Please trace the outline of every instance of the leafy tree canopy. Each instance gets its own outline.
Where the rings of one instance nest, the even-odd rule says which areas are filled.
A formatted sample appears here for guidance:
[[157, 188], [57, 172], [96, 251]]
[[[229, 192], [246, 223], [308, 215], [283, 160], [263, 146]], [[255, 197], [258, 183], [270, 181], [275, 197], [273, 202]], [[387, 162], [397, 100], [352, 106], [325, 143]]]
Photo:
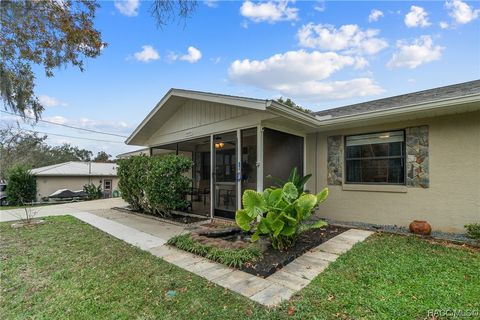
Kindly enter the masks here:
[[281, 97], [277, 99], [277, 102], [281, 103], [285, 105], [294, 109], [296, 109], [309, 114], [313, 114], [313, 111], [296, 104], [294, 101], [289, 98], [283, 99], [285, 98]]
[[41, 136], [36, 133], [31, 133], [19, 131], [13, 128], [0, 129], [0, 178], [5, 178], [7, 170], [15, 164], [26, 166], [30, 168], [34, 168], [70, 161], [93, 161], [102, 160], [99, 162], [104, 162], [111, 161], [109, 155], [101, 150], [95, 158], [93, 158], [93, 152], [79, 147], [68, 144], [64, 144], [59, 146], [49, 146], [46, 142], [47, 136]]
[[40, 1], [20, 0], [16, 1], [2, 0], [0, 4], [0, 26], [1, 30], [0, 45], [0, 85], [1, 99], [5, 108], [23, 116], [27, 113], [32, 113], [38, 120], [43, 108], [34, 92], [35, 86], [35, 76], [32, 70], [32, 65], [39, 65], [43, 67], [47, 77], [53, 77], [55, 68], [72, 65], [83, 71], [84, 67], [84, 59], [97, 57], [106, 44], [102, 40], [100, 32], [94, 28], [93, 22], [98, 5], [95, 1], [85, 0], [68, 0], [60, 1], [50, 0]]
[[105, 162], [103, 163], [110, 162], [114, 162], [109, 158], [113, 157], [109, 154], [108, 154], [104, 151], [99, 151], [93, 160], [95, 162]]
[[[80, 71], [84, 71], [84, 61], [88, 58], [96, 58], [107, 44], [102, 39], [101, 32], [94, 27], [94, 21], [99, 2], [92, 0], [43, 0], [39, 1], [25, 0], [1, 0], [0, 6], [0, 99], [5, 110], [9, 110], [24, 117], [28, 113], [39, 119], [44, 108], [35, 93], [35, 75], [32, 69], [33, 64], [42, 67], [48, 77], [53, 77], [55, 68], [71, 66], [79, 67]], [[185, 0], [153, 0], [151, 7], [151, 13], [156, 21], [157, 25], [161, 27], [178, 17], [185, 21], [195, 10], [197, 6], [197, 1]]]

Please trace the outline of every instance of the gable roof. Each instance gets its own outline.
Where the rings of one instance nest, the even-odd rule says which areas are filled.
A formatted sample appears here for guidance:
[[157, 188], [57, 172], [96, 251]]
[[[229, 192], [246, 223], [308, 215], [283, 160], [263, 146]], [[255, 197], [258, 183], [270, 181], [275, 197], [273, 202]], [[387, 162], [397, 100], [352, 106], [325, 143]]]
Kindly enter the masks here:
[[43, 167], [32, 169], [31, 173], [36, 176], [117, 176], [117, 164], [113, 163], [82, 162], [78, 162], [70, 161], [72, 162], [67, 162]]
[[286, 116], [295, 121], [303, 122], [313, 127], [317, 122], [314, 116], [289, 107], [274, 100], [267, 100], [237, 96], [197, 91], [171, 88], [126, 140], [126, 144], [137, 144], [134, 142], [147, 138], [157, 130], [159, 126], [168, 120], [178, 108], [188, 99], [211, 102], [259, 111], [272, 111], [279, 115]]
[[324, 120], [373, 112], [406, 107], [414, 105], [429, 103], [444, 100], [480, 94], [480, 80], [473, 81], [436, 88], [395, 96], [356, 104], [316, 112], [315, 114], [319, 120]]

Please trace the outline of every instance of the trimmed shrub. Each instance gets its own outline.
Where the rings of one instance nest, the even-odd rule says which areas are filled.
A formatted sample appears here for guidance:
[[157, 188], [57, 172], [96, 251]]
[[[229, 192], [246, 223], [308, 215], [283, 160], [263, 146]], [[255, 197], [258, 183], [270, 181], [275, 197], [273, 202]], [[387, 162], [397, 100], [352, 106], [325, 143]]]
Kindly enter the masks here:
[[118, 165], [117, 174], [119, 178], [118, 186], [122, 197], [126, 202], [130, 204], [133, 210], [143, 210], [145, 203], [145, 197], [144, 190], [146, 182], [150, 158], [143, 155], [138, 156], [133, 156], [129, 158], [119, 160]]
[[142, 155], [120, 160], [118, 169], [119, 187], [123, 199], [131, 205], [133, 210], [140, 210], [149, 213], [164, 215], [173, 210], [186, 207], [188, 203], [185, 198], [186, 193], [190, 187], [192, 180], [184, 175], [191, 168], [193, 164], [191, 160], [182, 156], [172, 155], [167, 155], [160, 157], [149, 157]]
[[22, 205], [36, 200], [36, 180], [34, 176], [30, 173], [30, 169], [24, 166], [20, 165], [14, 165], [8, 170], [7, 175], [7, 184], [6, 193], [8, 201], [10, 205]]
[[467, 235], [471, 238], [476, 239], [480, 241], [480, 223], [473, 223], [465, 225], [465, 229], [467, 230]]
[[150, 210], [156, 213], [163, 215], [168, 214], [171, 210], [180, 209], [187, 207], [188, 203], [185, 196], [191, 185], [191, 179], [185, 175], [194, 163], [189, 159], [183, 156], [171, 155], [166, 155], [161, 157], [151, 157], [149, 169], [147, 176], [147, 182], [145, 186], [145, 194]]

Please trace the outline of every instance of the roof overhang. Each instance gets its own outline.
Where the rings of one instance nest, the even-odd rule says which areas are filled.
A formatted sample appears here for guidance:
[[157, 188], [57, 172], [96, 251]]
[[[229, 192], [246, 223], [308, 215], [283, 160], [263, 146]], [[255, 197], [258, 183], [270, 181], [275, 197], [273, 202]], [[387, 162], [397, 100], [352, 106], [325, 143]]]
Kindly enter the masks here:
[[260, 111], [267, 111], [281, 119], [299, 125], [304, 132], [317, 132], [389, 122], [431, 117], [480, 110], [480, 94], [474, 94], [458, 97], [449, 98], [408, 105], [404, 105], [393, 108], [331, 118], [312, 115], [285, 105], [274, 100], [264, 100], [202, 92], [178, 89], [171, 89], [167, 93], [126, 140], [126, 144], [133, 145], [143, 145], [158, 129], [164, 123], [189, 99], [204, 101], [228, 105]]
[[437, 100], [419, 104], [406, 105], [394, 108], [378, 111], [373, 111], [364, 113], [333, 118], [329, 119], [324, 117], [320, 119], [317, 131], [327, 131], [345, 128], [389, 122], [434, 117], [451, 114], [471, 112], [480, 110], [480, 94], [473, 94], [473, 95]]

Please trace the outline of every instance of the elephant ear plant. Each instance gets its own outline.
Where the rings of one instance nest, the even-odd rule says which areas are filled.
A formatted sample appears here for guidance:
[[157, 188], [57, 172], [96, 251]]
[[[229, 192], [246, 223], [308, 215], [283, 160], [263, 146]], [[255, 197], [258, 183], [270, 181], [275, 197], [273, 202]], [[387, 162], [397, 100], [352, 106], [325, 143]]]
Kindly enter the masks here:
[[239, 227], [246, 231], [254, 230], [251, 240], [254, 242], [258, 240], [260, 236], [266, 236], [270, 238], [272, 245], [275, 249], [283, 250], [293, 245], [301, 233], [312, 228], [320, 228], [328, 224], [324, 221], [318, 221], [310, 223], [308, 221], [317, 205], [325, 201], [328, 195], [328, 189], [326, 188], [316, 195], [300, 192], [293, 182], [287, 182], [280, 188], [273, 189], [269, 188], [260, 193], [253, 190], [246, 190], [242, 196], [243, 209], [237, 211], [235, 218]]

